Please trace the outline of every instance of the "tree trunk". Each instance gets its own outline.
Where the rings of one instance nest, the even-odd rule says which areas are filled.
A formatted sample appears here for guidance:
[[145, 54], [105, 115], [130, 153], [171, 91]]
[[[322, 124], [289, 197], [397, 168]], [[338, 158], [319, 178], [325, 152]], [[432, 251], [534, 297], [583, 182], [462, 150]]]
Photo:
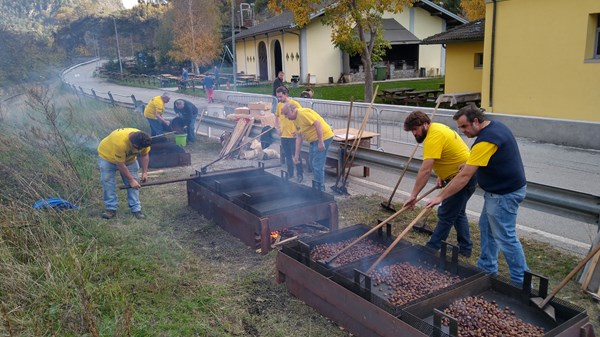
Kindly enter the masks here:
[[373, 75], [372, 64], [370, 54], [371, 53], [367, 53], [361, 57], [362, 62], [365, 75], [364, 96], [364, 102], [368, 102], [370, 103], [373, 97]]

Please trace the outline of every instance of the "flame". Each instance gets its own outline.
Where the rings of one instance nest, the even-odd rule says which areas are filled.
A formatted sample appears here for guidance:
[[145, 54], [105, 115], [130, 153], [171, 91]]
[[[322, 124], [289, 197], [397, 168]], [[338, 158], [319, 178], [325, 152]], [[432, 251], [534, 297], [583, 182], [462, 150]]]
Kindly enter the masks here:
[[270, 237], [272, 242], [276, 240], [281, 236], [280, 231], [273, 231], [270, 233]]

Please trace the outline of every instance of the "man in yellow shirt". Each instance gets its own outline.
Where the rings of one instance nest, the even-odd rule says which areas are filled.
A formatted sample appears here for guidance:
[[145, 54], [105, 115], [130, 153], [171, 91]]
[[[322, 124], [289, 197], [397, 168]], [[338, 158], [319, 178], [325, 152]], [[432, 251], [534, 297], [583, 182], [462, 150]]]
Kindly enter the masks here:
[[325, 191], [324, 182], [324, 168], [328, 149], [333, 139], [334, 134], [329, 124], [314, 110], [307, 108], [298, 108], [294, 103], [288, 103], [283, 106], [282, 111], [286, 118], [292, 121], [296, 128], [296, 145], [294, 159], [295, 164], [300, 163], [300, 153], [303, 139], [310, 143], [309, 152], [309, 157], [311, 161], [309, 164], [313, 170], [313, 179], [317, 184], [321, 191]]
[[508, 127], [501, 122], [489, 120], [483, 111], [477, 107], [469, 105], [462, 108], [453, 116], [458, 128], [469, 138], [476, 138], [467, 161], [450, 185], [437, 196], [429, 200], [426, 207], [431, 207], [447, 200], [460, 190], [475, 176], [479, 185], [484, 192], [484, 203], [479, 220], [481, 251], [477, 264], [478, 270], [495, 275], [498, 275], [498, 255], [501, 250], [509, 268], [510, 279], [512, 284], [519, 287], [523, 285], [525, 271], [529, 270], [524, 252], [516, 230], [516, 222], [519, 205], [524, 199], [526, 195], [527, 184], [524, 167], [516, 139]]
[[[141, 164], [142, 171], [141, 182], [145, 182], [147, 177], [151, 139], [147, 134], [137, 129], [131, 128], [121, 128], [114, 131], [102, 140], [98, 147], [98, 164], [101, 174], [101, 181], [103, 189], [103, 198], [105, 206], [105, 210], [102, 214], [102, 218], [107, 219], [111, 219], [115, 217], [118, 206], [115, 173], [119, 172], [124, 184], [129, 187], [127, 191], [128, 204], [132, 214], [138, 219], [146, 218], [141, 211], [141, 204], [139, 198], [139, 189], [141, 186], [138, 180], [138, 172]], [[139, 164], [137, 159], [139, 154]]]
[[[440, 123], [432, 123], [429, 117], [421, 111], [413, 111], [406, 118], [404, 122], [404, 130], [412, 133], [418, 143], [423, 143], [423, 162], [418, 174], [409, 199], [405, 201], [405, 206], [414, 207], [418, 195], [427, 184], [432, 171], [436, 174], [438, 186], [443, 186], [458, 174], [460, 167], [466, 163], [469, 156], [469, 151], [468, 147], [459, 135], [447, 126]], [[462, 189], [442, 203], [438, 209], [438, 221], [430, 239], [425, 246], [436, 250], [440, 249], [442, 240], [446, 240], [453, 226], [456, 230], [459, 249], [460, 254], [469, 257], [472, 252], [472, 242], [470, 238], [469, 224], [466, 212], [466, 205], [476, 188], [476, 180], [473, 176]]]
[[163, 124], [167, 126], [169, 125], [169, 121], [163, 118], [165, 108], [165, 104], [170, 101], [170, 95], [166, 92], [159, 96], [155, 96], [146, 106], [144, 110], [144, 117], [148, 120], [151, 131], [151, 136], [155, 136], [160, 135], [164, 133]]
[[294, 104], [297, 108], [301, 108], [301, 106], [297, 101], [290, 98], [288, 90], [285, 86], [281, 86], [276, 89], [276, 95], [279, 102], [276, 109], [276, 127], [281, 140], [282, 150], [287, 167], [288, 178], [292, 178], [294, 175], [294, 166], [296, 166], [296, 178], [299, 183], [303, 181], [303, 169], [301, 161], [298, 164], [294, 165], [293, 159], [295, 154], [295, 149], [296, 129], [293, 121], [288, 120], [282, 112], [282, 109], [285, 104]]

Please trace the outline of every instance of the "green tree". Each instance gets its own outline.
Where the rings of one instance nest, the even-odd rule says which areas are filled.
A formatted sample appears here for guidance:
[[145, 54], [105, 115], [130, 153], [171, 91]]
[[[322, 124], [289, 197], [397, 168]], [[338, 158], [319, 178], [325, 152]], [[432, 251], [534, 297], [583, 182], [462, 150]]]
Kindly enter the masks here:
[[382, 16], [384, 12], [398, 13], [411, 6], [417, 0], [381, 0], [377, 1], [367, 0], [339, 0], [332, 4], [331, 1], [321, 0], [306, 0], [302, 1], [292, 0], [269, 0], [269, 8], [277, 13], [287, 9], [293, 13], [296, 23], [301, 27], [305, 26], [310, 21], [310, 15], [314, 13], [316, 8], [324, 8], [323, 23], [332, 28], [332, 42], [338, 47], [351, 55], [360, 55], [365, 72], [364, 101], [371, 101], [373, 97], [373, 83], [372, 64], [379, 54], [385, 50], [386, 43], [382, 38]]
[[177, 61], [182, 61], [191, 60], [196, 68], [212, 63], [213, 60], [219, 56], [221, 49], [221, 39], [220, 28], [221, 24], [220, 9], [216, 1], [210, 0], [178, 0], [172, 2], [172, 6], [170, 15], [172, 31], [172, 48], [167, 54]]

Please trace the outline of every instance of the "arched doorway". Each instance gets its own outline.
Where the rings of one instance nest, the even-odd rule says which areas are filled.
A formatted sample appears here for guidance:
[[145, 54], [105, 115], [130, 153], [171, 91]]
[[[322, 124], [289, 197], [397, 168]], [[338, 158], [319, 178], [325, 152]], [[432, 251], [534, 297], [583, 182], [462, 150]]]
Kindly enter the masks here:
[[279, 72], [283, 70], [283, 60], [281, 44], [280, 44], [279, 40], [275, 40], [273, 43], [273, 63], [274, 61], [273, 68], [273, 76], [276, 77]]
[[261, 41], [258, 45], [258, 49], [259, 69], [259, 77], [261, 81], [267, 81], [268, 79], [268, 73], [267, 52], [266, 45], [265, 43]]

